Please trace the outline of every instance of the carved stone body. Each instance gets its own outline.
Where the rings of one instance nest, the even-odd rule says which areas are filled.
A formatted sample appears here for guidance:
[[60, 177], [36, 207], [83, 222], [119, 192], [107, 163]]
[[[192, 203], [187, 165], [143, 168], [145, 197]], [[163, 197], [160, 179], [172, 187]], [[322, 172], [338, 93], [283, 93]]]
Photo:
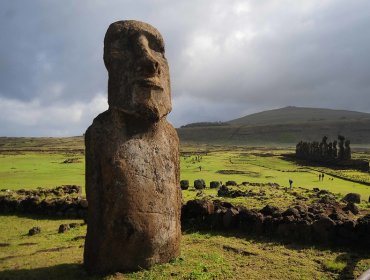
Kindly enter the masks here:
[[104, 60], [109, 73], [108, 99], [109, 109], [96, 118], [85, 134], [86, 154], [86, 191], [88, 203], [88, 224], [84, 255], [84, 264], [89, 273], [103, 273], [135, 270], [149, 267], [156, 263], [166, 262], [179, 255], [181, 232], [180, 224], [181, 198], [179, 183], [179, 146], [177, 134], [174, 128], [164, 119], [171, 109], [171, 103], [168, 64], [164, 56], [163, 39], [157, 30], [145, 23], [133, 21], [114, 22], [109, 28], [105, 38]]

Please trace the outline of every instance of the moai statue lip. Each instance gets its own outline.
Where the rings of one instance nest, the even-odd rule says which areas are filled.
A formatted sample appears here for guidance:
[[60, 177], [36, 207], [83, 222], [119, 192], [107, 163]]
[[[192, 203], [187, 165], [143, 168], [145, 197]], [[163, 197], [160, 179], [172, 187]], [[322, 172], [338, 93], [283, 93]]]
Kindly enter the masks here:
[[110, 108], [116, 109], [137, 117], [147, 119], [156, 122], [168, 114], [172, 110], [170, 89], [169, 68], [165, 54], [164, 41], [158, 30], [146, 23], [135, 21], [118, 21], [110, 25], [106, 34], [104, 41], [104, 61], [109, 74], [108, 95], [108, 101]]

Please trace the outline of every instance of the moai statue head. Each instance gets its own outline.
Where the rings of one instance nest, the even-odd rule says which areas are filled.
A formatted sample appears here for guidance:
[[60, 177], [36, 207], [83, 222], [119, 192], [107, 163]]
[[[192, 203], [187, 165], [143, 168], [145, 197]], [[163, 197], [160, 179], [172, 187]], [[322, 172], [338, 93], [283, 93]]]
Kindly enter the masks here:
[[350, 144], [350, 140], [347, 139], [345, 142], [345, 147], [348, 148], [349, 148]]
[[104, 41], [104, 62], [109, 74], [108, 91], [108, 101], [109, 107], [146, 120], [157, 121], [168, 114], [172, 110], [170, 89], [169, 68], [165, 55], [164, 42], [162, 37], [158, 30], [148, 24], [141, 22], [131, 20], [127, 21], [119, 21], [111, 24], [108, 29]]
[[326, 144], [328, 137], [326, 136], [325, 135], [322, 139], [322, 143], [325, 143]]
[[335, 148], [336, 150], [337, 142], [335, 139], [333, 142], [333, 148]]

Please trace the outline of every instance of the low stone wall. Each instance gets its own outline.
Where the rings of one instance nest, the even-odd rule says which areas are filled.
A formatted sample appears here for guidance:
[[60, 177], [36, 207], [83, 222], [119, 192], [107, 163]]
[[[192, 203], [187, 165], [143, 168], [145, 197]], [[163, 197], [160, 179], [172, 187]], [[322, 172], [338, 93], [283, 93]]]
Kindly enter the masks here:
[[[182, 223], [184, 228], [215, 230], [236, 230], [244, 233], [260, 235], [299, 243], [349, 246], [361, 248], [370, 248], [370, 214], [358, 218], [354, 215], [352, 210], [326, 195], [316, 203], [310, 205], [298, 204], [283, 211], [277, 207], [268, 205], [259, 210], [235, 206], [230, 203], [217, 200], [198, 199], [188, 201], [182, 208]], [[81, 218], [86, 220], [88, 205], [86, 199], [81, 197], [81, 188], [77, 186], [63, 186], [52, 189], [24, 190], [14, 191], [0, 190], [0, 213], [7, 214], [36, 214], [64, 218]]]
[[44, 215], [52, 217], [79, 218], [86, 219], [87, 215], [87, 200], [81, 197], [81, 187], [73, 185], [68, 185], [64, 186], [60, 186], [52, 189], [22, 190], [15, 191], [5, 190], [1, 190], [0, 195], [0, 213], [9, 214], [17, 213], [24, 214], [35, 214]]
[[253, 210], [242, 207], [236, 207], [231, 204], [226, 202], [205, 200], [190, 200], [182, 207], [182, 220], [184, 228], [228, 230], [237, 230], [244, 233], [260, 235], [298, 243], [330, 245], [350, 246], [360, 248], [370, 248], [370, 214], [357, 219], [348, 211], [342, 210], [339, 206], [331, 203], [327, 204], [323, 201], [322, 203], [316, 203], [308, 206], [298, 205], [283, 211], [276, 207], [268, 205], [260, 210]]

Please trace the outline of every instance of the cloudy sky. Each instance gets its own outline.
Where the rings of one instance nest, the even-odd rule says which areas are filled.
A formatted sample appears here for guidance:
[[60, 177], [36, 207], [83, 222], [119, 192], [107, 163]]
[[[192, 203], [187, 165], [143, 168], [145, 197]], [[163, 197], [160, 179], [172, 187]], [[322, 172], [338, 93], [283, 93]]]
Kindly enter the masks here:
[[107, 74], [102, 60], [104, 35], [109, 24], [117, 20], [134, 19], [148, 22], [161, 31], [166, 43], [166, 55], [170, 65], [173, 101], [173, 110], [168, 119], [177, 127], [194, 121], [225, 121], [263, 110], [283, 107], [288, 105], [312, 107], [335, 108], [370, 112], [370, 1], [364, 0], [349, 1], [339, 0], [253, 0], [249, 1], [229, 0], [188, 0], [184, 1], [160, 0], [0, 0], [0, 136], [66, 136], [82, 134], [97, 114], [107, 109]]

